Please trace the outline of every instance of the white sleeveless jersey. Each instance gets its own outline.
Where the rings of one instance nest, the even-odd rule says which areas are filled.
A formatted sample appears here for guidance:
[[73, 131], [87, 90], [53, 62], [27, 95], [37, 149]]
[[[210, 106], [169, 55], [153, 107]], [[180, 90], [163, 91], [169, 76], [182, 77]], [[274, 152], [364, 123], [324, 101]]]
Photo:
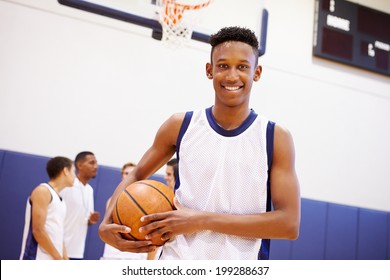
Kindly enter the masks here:
[[85, 185], [76, 177], [72, 187], [64, 188], [60, 193], [67, 206], [67, 211], [65, 221], [65, 244], [69, 258], [83, 259], [88, 231], [88, 222], [90, 215], [94, 210], [94, 191], [90, 184]]
[[[233, 214], [254, 214], [269, 211], [271, 207], [268, 172], [272, 157], [274, 124], [266, 119], [257, 115], [253, 110], [241, 126], [233, 130], [225, 130], [217, 124], [212, 114], [212, 107], [205, 110], [187, 113], [182, 125], [177, 143], [178, 175], [175, 188], [176, 196], [181, 204], [186, 207], [203, 211]], [[220, 259], [224, 260], [257, 259], [268, 259], [269, 240], [246, 238], [209, 231], [201, 231], [193, 234], [180, 235], [165, 244], [160, 259]]]
[[[65, 202], [61, 199], [57, 193], [49, 184], [44, 183], [40, 185], [46, 187], [50, 191], [52, 199], [48, 206], [45, 225], [45, 229], [51, 241], [61, 255], [63, 254], [64, 226], [66, 211], [66, 207]], [[31, 260], [46, 260], [53, 259], [51, 255], [46, 252], [37, 242], [32, 233], [32, 207], [30, 199], [29, 197], [26, 205], [25, 222], [20, 259]]]

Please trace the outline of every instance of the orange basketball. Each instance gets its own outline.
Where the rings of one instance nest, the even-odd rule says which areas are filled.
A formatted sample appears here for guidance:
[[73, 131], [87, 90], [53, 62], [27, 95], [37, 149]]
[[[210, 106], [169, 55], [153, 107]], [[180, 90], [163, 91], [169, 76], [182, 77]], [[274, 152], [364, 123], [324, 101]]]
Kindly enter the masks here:
[[[153, 180], [144, 180], [135, 182], [128, 186], [126, 188], [119, 196], [113, 211], [113, 221], [118, 224], [125, 225], [131, 228], [131, 233], [122, 233], [123, 237], [130, 240], [145, 240], [144, 234], [139, 232], [139, 228], [145, 224], [140, 221], [140, 218], [145, 215], [163, 212], [170, 211], [175, 209], [173, 203], [174, 194], [173, 190], [161, 182]], [[152, 239], [154, 245], [162, 245], [166, 243], [159, 238], [155, 239]]]

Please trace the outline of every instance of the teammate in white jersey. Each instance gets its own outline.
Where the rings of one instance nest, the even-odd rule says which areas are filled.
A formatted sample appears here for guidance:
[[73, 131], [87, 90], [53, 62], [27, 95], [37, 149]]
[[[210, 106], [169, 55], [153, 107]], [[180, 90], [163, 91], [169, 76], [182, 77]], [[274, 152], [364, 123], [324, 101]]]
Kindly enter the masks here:
[[95, 155], [89, 151], [85, 151], [78, 153], [75, 159], [75, 163], [77, 174], [72, 187], [64, 189], [61, 193], [67, 206], [67, 210], [65, 222], [65, 243], [70, 260], [80, 260], [84, 259], [85, 248], [88, 231], [88, 227], [97, 223], [100, 218], [100, 213], [94, 209], [94, 191], [91, 185], [88, 183], [90, 179], [95, 178], [97, 173], [98, 165]]
[[[206, 64], [206, 76], [213, 81], [215, 96], [214, 105], [204, 110], [175, 114], [162, 124], [155, 137], [153, 144], [146, 152], [135, 169], [114, 191], [113, 198], [117, 197], [124, 188], [135, 181], [147, 178], [162, 167], [176, 152], [178, 160], [178, 174], [175, 189], [175, 211], [146, 215], [141, 219], [148, 224], [139, 229], [150, 239], [157, 237], [167, 241], [162, 250], [161, 259], [265, 259], [269, 258], [270, 239], [295, 239], [299, 236], [300, 216], [300, 195], [299, 184], [295, 169], [295, 154], [292, 136], [288, 130], [256, 114], [249, 106], [252, 84], [260, 79], [262, 67], [258, 65], [258, 42], [254, 32], [245, 28], [237, 27], [226, 27], [210, 37], [211, 51], [210, 62]], [[130, 241], [122, 239], [119, 232], [128, 232], [132, 230], [124, 226], [113, 224], [111, 216], [113, 205], [111, 203], [99, 228], [99, 234], [102, 240], [122, 250], [134, 252], [148, 252], [156, 248], [151, 241]]]
[[37, 186], [32, 192], [27, 201], [26, 209], [25, 222], [20, 259], [29, 260], [55, 260], [68, 259], [67, 253], [64, 247], [64, 227], [66, 211], [66, 207], [65, 203], [58, 193], [67, 186], [71, 186], [75, 178], [75, 167], [70, 159], [63, 157], [54, 157], [48, 161], [46, 167], [47, 173], [50, 179], [48, 183], [43, 183]]

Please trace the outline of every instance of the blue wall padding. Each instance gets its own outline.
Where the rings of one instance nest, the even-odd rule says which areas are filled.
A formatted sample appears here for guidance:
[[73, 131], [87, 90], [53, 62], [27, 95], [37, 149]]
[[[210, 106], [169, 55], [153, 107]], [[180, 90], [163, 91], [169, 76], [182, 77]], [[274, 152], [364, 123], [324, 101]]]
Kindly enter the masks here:
[[[277, 260], [291, 260], [354, 259], [371, 260], [390, 259], [390, 213], [386, 212], [319, 201], [302, 198], [302, 206], [300, 236], [296, 241], [284, 240], [271, 240], [271, 246], [270, 259]], [[19, 258], [24, 222], [26, 200], [32, 190], [39, 184], [48, 180], [45, 169], [48, 157], [34, 155], [4, 150], [0, 150], [0, 216], [3, 226], [0, 232], [0, 260], [13, 260]], [[94, 188], [95, 202], [95, 209], [104, 215], [106, 202], [120, 181], [120, 169], [106, 166], [99, 166], [97, 177], [91, 180], [89, 184]], [[85, 259], [98, 259], [102, 256], [104, 245], [97, 234], [98, 224], [89, 227], [86, 245]], [[149, 178], [165, 183], [163, 176], [156, 174]]]
[[390, 260], [390, 213], [388, 213], [387, 216], [388, 216], [387, 223], [388, 227], [387, 228], [387, 246], [388, 244], [387, 249], [387, 258], [385, 259]]
[[350, 260], [356, 258], [358, 231], [358, 208], [334, 204], [330, 203], [328, 206], [327, 222], [325, 259], [330, 260]]
[[358, 234], [359, 238], [357, 255], [357, 259], [361, 260], [365, 260], [388, 259], [388, 246], [385, 245], [389, 242], [390, 233], [388, 224], [389, 222], [389, 213], [380, 212], [368, 209], [360, 209], [359, 217]]
[[275, 240], [271, 240], [270, 253], [270, 259], [275, 260], [287, 260], [291, 259], [292, 242], [288, 240], [276, 239]]
[[306, 199], [302, 199], [301, 208], [301, 222], [300, 235], [297, 240], [292, 242], [292, 259], [299, 260], [324, 259], [326, 226], [327, 212], [327, 208], [328, 204], [325, 202], [315, 201]]
[[3, 159], [5, 154], [5, 151], [4, 150], [0, 150], [0, 177], [1, 175], [1, 171], [3, 163]]
[[19, 259], [24, 223], [26, 202], [28, 197], [33, 189], [42, 182], [48, 182], [48, 177], [45, 170], [47, 158], [39, 156], [25, 154], [7, 151], [6, 150], [3, 157], [0, 178], [0, 219], [3, 225], [1, 229], [1, 234], [0, 243], [1, 241], [0, 259]]

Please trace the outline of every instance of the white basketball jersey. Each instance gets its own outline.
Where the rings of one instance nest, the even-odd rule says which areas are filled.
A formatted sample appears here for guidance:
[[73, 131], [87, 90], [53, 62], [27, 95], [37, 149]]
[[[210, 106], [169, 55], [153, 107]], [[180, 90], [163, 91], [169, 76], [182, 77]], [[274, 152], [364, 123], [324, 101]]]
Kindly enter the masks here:
[[[47, 215], [45, 223], [45, 229], [50, 239], [58, 252], [62, 255], [63, 251], [64, 229], [64, 224], [66, 212], [66, 207], [65, 202], [61, 199], [57, 193], [49, 184], [44, 183], [40, 186], [45, 186], [50, 192], [52, 198], [47, 210]], [[32, 233], [32, 207], [30, 199], [29, 197], [26, 204], [25, 223], [20, 259], [29, 260], [48, 260], [53, 259], [51, 255], [46, 252], [37, 242]]]
[[[186, 207], [203, 211], [232, 214], [251, 214], [262, 213], [270, 210], [270, 200], [268, 171], [273, 149], [273, 132], [274, 124], [266, 119], [257, 115], [253, 110], [240, 127], [232, 130], [226, 130], [219, 126], [212, 115], [212, 107], [205, 110], [187, 113], [180, 131], [177, 144], [178, 174], [176, 186], [176, 196], [181, 204]], [[246, 238], [209, 231], [202, 231], [192, 234], [179, 235], [165, 245], [160, 259], [216, 259], [229, 260], [268, 258], [268, 244], [262, 244], [262, 239]]]

